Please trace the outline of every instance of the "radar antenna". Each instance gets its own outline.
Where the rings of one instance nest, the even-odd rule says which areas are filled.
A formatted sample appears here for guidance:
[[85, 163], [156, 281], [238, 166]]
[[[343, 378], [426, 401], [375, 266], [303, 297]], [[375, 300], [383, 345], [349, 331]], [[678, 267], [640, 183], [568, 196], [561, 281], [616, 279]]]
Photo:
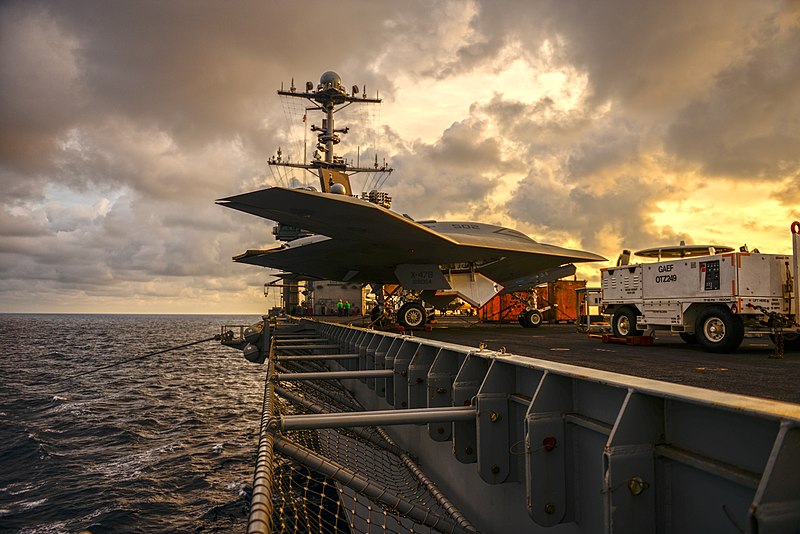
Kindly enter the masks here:
[[[320, 191], [353, 195], [350, 179], [351, 175], [363, 172], [388, 174], [394, 171], [385, 161], [379, 166], [376, 157], [374, 166], [365, 167], [349, 165], [344, 159], [335, 155], [335, 146], [341, 142], [341, 135], [349, 133], [349, 127], [335, 129], [334, 114], [352, 104], [381, 103], [381, 98], [370, 98], [366, 96], [364, 85], [360, 91], [358, 85], [353, 85], [351, 93], [347, 93], [339, 75], [333, 71], [324, 72], [316, 89], [311, 81], [305, 83], [305, 92], [298, 92], [293, 79], [289, 91], [285, 91], [282, 86], [278, 94], [286, 97], [307, 99], [311, 104], [305, 111], [320, 111], [323, 115], [321, 126], [312, 123], [310, 130], [317, 133], [317, 142], [312, 162], [296, 163], [284, 160], [280, 152], [268, 160], [269, 165], [304, 169], [318, 175]], [[385, 193], [371, 191], [362, 193], [362, 198], [378, 203], [387, 208], [391, 207], [391, 198]]]

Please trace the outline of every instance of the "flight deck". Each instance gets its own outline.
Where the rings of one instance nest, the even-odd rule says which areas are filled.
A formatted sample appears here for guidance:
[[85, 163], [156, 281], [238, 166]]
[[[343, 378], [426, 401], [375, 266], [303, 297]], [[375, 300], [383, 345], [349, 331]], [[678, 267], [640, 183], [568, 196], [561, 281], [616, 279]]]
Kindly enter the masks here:
[[[767, 336], [746, 337], [738, 351], [728, 354], [715, 354], [706, 352], [698, 345], [687, 344], [676, 334], [659, 331], [652, 346], [634, 346], [612, 343], [604, 343], [599, 339], [577, 332], [575, 324], [546, 324], [536, 329], [521, 328], [518, 324], [479, 323], [475, 317], [440, 317], [430, 330], [416, 330], [409, 332], [418, 337], [474, 347], [485, 346], [486, 350], [507, 352], [513, 354], [679, 384], [800, 404], [800, 352], [786, 352], [782, 359], [775, 359], [775, 348]], [[352, 324], [358, 326], [361, 322], [360, 318]]]

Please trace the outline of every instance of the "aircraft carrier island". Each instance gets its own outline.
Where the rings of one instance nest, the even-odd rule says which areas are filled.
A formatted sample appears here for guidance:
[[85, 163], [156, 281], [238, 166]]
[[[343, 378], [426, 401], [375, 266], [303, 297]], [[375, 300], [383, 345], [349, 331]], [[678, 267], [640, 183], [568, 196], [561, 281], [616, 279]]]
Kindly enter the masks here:
[[[763, 331], [743, 335], [737, 352], [704, 352], [692, 339], [705, 334], [710, 342], [739, 332], [735, 305], [680, 329], [658, 334], [653, 346], [621, 344], [637, 336], [608, 336], [603, 340], [577, 333], [575, 325], [541, 325], [540, 308], [528, 307], [519, 325], [485, 325], [472, 318], [440, 318], [431, 328], [432, 309], [444, 309], [457, 298], [479, 308], [504, 289], [531, 286], [574, 273], [574, 263], [605, 261], [595, 253], [539, 243], [513, 229], [473, 222], [417, 221], [391, 211], [391, 198], [376, 188], [355, 196], [349, 176], [363, 172], [391, 173], [387, 163], [361, 167], [334, 155], [334, 149], [348, 129], [334, 127], [335, 112], [347, 106], [376, 104], [358, 85], [347, 91], [337, 73], [325, 72], [318, 83], [278, 92], [283, 98], [305, 101], [303, 110], [322, 113], [313, 160], [293, 163], [278, 155], [270, 164], [314, 173], [319, 187], [273, 187], [220, 199], [220, 204], [279, 223], [274, 232], [285, 243], [270, 249], [251, 249], [234, 258], [238, 262], [279, 269], [285, 304], [296, 308], [299, 282], [328, 280], [371, 285], [376, 299], [368, 316], [305, 317], [274, 313], [253, 325], [222, 326], [221, 342], [240, 351], [266, 375], [248, 532], [336, 532], [633, 533], [800, 532], [800, 389], [797, 385], [800, 354], [791, 350], [797, 325], [796, 271], [787, 270], [783, 303], [763, 305]], [[614, 315], [614, 333], [634, 334], [640, 317], [625, 309]], [[800, 231], [792, 233], [795, 259], [800, 249]]]

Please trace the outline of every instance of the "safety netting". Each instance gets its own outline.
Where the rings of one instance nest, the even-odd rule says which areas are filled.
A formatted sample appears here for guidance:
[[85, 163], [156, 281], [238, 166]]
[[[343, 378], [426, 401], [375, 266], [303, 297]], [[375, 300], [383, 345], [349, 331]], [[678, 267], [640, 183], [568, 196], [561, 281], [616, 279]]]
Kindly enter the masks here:
[[[401, 449], [381, 427], [356, 427], [276, 432], [274, 438], [274, 470], [272, 478], [272, 532], [364, 533], [451, 532], [474, 532], [472, 525], [426, 476], [411, 456]], [[324, 380], [278, 382], [274, 387], [273, 418], [289, 415], [352, 412], [364, 409], [338, 381]], [[280, 372], [315, 372], [327, 370], [316, 362], [286, 362], [275, 367]]]

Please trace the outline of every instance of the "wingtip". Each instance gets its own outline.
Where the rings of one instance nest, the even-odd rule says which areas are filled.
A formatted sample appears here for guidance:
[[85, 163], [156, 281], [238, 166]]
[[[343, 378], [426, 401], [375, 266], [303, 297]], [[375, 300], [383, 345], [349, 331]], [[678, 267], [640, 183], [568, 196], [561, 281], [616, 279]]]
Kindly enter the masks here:
[[608, 259], [599, 255], [591, 253], [590, 253], [584, 257], [583, 261], [589, 263], [593, 263], [606, 262], [609, 260]]

